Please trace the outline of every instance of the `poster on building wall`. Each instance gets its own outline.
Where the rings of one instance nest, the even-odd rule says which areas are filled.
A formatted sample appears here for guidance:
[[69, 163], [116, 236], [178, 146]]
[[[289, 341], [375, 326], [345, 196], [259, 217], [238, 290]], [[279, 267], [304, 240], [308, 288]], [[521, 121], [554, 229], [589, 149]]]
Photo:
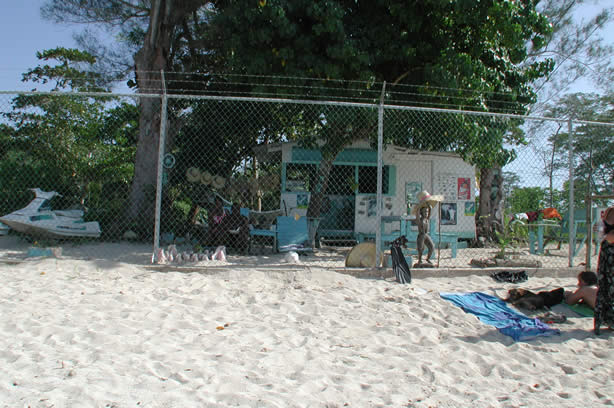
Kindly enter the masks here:
[[467, 216], [475, 216], [475, 202], [471, 201], [466, 201], [465, 204], [464, 215]]
[[457, 199], [460, 200], [469, 200], [471, 199], [470, 178], [458, 178], [457, 181]]
[[300, 208], [308, 208], [309, 200], [309, 194], [305, 193], [298, 193], [297, 196], [297, 207]]
[[368, 198], [367, 203], [367, 217], [375, 217], [377, 214], [377, 197], [373, 196]]
[[417, 197], [418, 193], [422, 191], [422, 182], [411, 181], [406, 183], [406, 205], [408, 209], [410, 206], [417, 203], [418, 201]]
[[441, 225], [457, 225], [457, 203], [441, 203]]
[[433, 194], [439, 194], [443, 195], [445, 200], [449, 200], [452, 201], [457, 200], [457, 178], [455, 174], [447, 173], [439, 173], [437, 176], [437, 183], [438, 191], [430, 192]]

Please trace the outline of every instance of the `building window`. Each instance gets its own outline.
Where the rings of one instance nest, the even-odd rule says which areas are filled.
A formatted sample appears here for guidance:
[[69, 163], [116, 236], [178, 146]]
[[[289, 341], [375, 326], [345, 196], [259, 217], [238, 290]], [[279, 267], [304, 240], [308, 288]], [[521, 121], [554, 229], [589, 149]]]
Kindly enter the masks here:
[[[358, 166], [358, 192], [362, 194], [377, 194], [377, 166]], [[389, 166], [383, 166], [382, 181], [382, 190], [383, 194], [389, 194], [389, 174], [390, 170]]]

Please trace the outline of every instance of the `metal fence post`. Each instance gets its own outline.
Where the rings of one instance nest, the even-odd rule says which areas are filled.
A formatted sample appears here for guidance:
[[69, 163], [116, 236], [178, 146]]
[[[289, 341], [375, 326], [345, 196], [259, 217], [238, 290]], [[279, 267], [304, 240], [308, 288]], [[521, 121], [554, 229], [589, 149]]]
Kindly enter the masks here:
[[382, 203], [383, 171], [383, 160], [382, 156], [383, 152], [383, 128], [384, 106], [384, 99], [386, 83], [385, 81], [383, 82], [378, 112], [378, 140], [377, 163], [377, 177], [376, 216], [376, 267], [379, 267], [383, 263], [380, 254], [382, 245], [381, 238], [381, 212], [383, 207]]
[[574, 267], [574, 260], [573, 260], [575, 249], [575, 218], [574, 213], [575, 209], [574, 202], [574, 163], [573, 140], [573, 122], [570, 118], [568, 122], [568, 132], [569, 136], [568, 140], [569, 162], [569, 209], [568, 207], [569, 215], [569, 237], [568, 241], [569, 243], [568, 258], [569, 256], [568, 267]]
[[164, 72], [162, 69], [161, 76], [162, 88], [163, 92], [161, 96], [161, 112], [160, 131], [158, 151], [157, 173], [156, 188], [155, 216], [154, 219], [154, 237], [152, 263], [156, 261], [155, 257], [160, 246], [160, 224], [161, 212], [162, 192], [163, 164], [164, 148], [165, 144], [167, 127], [167, 113], [168, 97], [166, 91]]

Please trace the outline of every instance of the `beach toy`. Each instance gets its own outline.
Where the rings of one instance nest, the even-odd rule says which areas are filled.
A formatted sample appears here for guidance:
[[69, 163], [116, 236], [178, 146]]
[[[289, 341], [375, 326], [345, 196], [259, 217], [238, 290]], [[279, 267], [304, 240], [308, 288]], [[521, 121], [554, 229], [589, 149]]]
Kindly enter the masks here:
[[155, 254], [154, 261], [157, 264], [163, 264], [167, 262], [167, 258], [165, 253], [163, 249], [162, 248], [158, 248]]
[[213, 260], [226, 261], [226, 251], [225, 246], [218, 246], [215, 251], [211, 258]]
[[287, 253], [284, 258], [287, 263], [291, 263], [296, 264], [300, 263], [300, 261], [298, 253], [293, 251], [291, 251]]
[[45, 248], [44, 248], [33, 247], [28, 249], [26, 257], [49, 257], [53, 256], [53, 252], [51, 249]]
[[178, 255], [178, 251], [177, 250], [176, 245], [172, 244], [168, 246], [167, 251], [167, 258], [169, 262], [173, 262], [177, 259]]

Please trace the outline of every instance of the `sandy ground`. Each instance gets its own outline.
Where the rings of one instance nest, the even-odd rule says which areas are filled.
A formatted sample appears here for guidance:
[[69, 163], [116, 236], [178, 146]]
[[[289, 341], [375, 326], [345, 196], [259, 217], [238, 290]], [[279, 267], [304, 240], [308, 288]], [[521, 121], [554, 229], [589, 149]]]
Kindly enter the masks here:
[[516, 342], [440, 297], [439, 292], [479, 292], [501, 295], [514, 286], [532, 289], [574, 288], [576, 270], [528, 269], [529, 280], [521, 284], [500, 283], [491, 278], [488, 270], [414, 270], [412, 285], [399, 285], [391, 277], [389, 268], [379, 274], [356, 270], [353, 276], [343, 272], [336, 252], [319, 251], [328, 262], [309, 263], [309, 256], [296, 265], [284, 262], [283, 255], [229, 256], [226, 262], [208, 261], [193, 265], [150, 266], [151, 246], [127, 243], [83, 245], [62, 247], [62, 257], [25, 258], [27, 245], [11, 236], [0, 238], [0, 362], [0, 407], [17, 407], [487, 407], [609, 406], [614, 404], [614, 333], [606, 330], [599, 337], [592, 334], [592, 319], [580, 316], [561, 305], [554, 310], [568, 316], [567, 322], [550, 325], [561, 330], [561, 335]]

